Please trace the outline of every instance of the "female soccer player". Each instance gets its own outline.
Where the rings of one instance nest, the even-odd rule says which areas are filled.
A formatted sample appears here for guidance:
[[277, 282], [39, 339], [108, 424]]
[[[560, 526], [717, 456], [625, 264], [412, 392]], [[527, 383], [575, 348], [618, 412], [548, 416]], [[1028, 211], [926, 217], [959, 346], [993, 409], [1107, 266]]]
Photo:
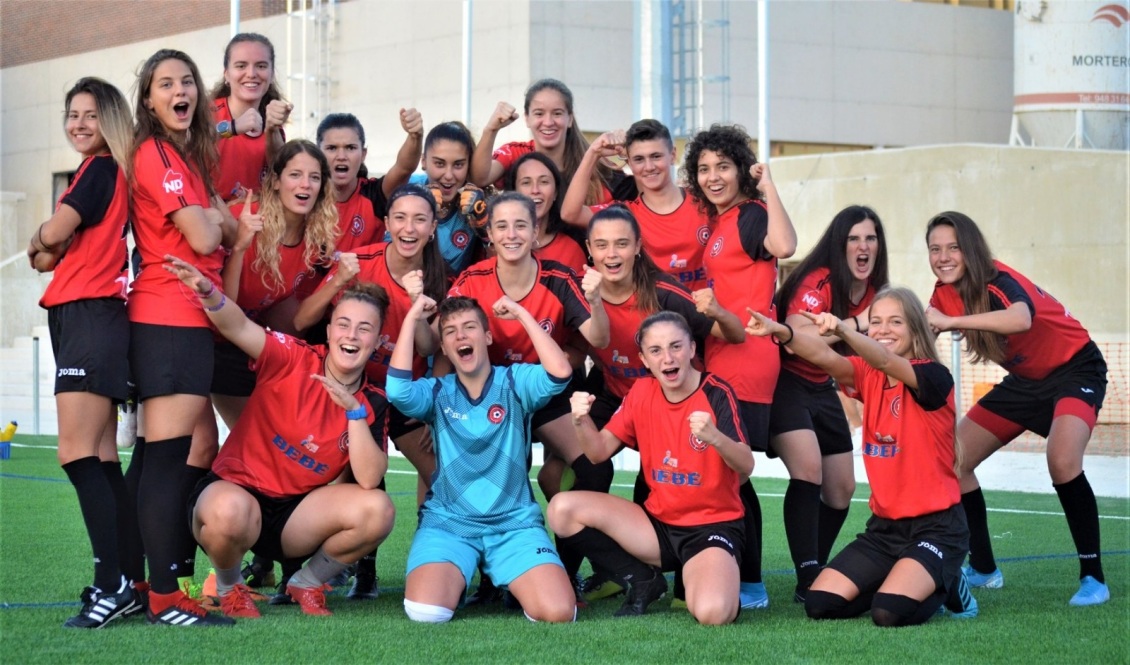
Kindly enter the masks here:
[[943, 603], [956, 617], [975, 618], [979, 609], [962, 574], [961, 565], [968, 542], [968, 529], [960, 503], [955, 460], [953, 379], [940, 362], [919, 300], [909, 289], [897, 288], [881, 291], [870, 305], [868, 332], [828, 312], [802, 314], [815, 325], [815, 332], [844, 341], [857, 356], [843, 357], [815, 334], [801, 332], [752, 310], [747, 333], [769, 338], [829, 373], [846, 393], [864, 402], [863, 458], [872, 493], [869, 504], [873, 514], [865, 530], [821, 571], [806, 594], [805, 610], [812, 619], [852, 618], [869, 610], [876, 626], [919, 625], [935, 615]]
[[[721, 305], [737, 316], [749, 307], [770, 316], [775, 312], [773, 300], [778, 260], [792, 256], [796, 248], [796, 233], [765, 164], [758, 163], [746, 132], [737, 126], [716, 125], [699, 133], [687, 144], [684, 168], [690, 195], [697, 201], [711, 224], [703, 261], [708, 281]], [[728, 382], [737, 394], [751, 447], [756, 451], [766, 451], [769, 437], [769, 412], [779, 371], [779, 356], [770, 341], [748, 337], [742, 344], [732, 344], [708, 337], [705, 352], [706, 369]], [[750, 486], [742, 492], [760, 544], [762, 528], [760, 504]], [[766, 607], [769, 601], [762, 584], [742, 588], [751, 597], [742, 601], [744, 607]], [[744, 576], [744, 583], [760, 582], [760, 550], [746, 553], [758, 572], [756, 581]]]
[[[223, 271], [223, 289], [252, 321], [265, 326], [265, 314], [276, 304], [294, 296], [303, 282], [315, 279], [315, 268], [327, 266], [334, 251], [337, 228], [337, 212], [333, 201], [329, 167], [325, 157], [312, 142], [292, 139], [278, 151], [265, 181], [255, 213], [249, 189], [242, 204], [231, 211], [239, 215], [239, 230]], [[212, 387], [212, 401], [230, 429], [234, 427], [255, 384], [255, 374], [249, 369], [247, 356], [234, 344], [217, 342]], [[272, 322], [271, 329], [294, 333], [289, 321]]]
[[285, 139], [282, 130], [292, 108], [283, 96], [276, 79], [274, 47], [267, 37], [256, 33], [240, 33], [233, 37], [225, 48], [223, 76], [211, 92], [213, 118], [220, 138], [218, 146], [219, 166], [215, 190], [226, 201], [233, 202], [244, 198], [247, 190], [258, 190], [276, 151], [281, 148]]
[[[485, 126], [471, 163], [470, 180], [483, 188], [492, 183], [501, 188], [502, 180], [520, 156], [535, 151], [547, 154], [560, 169], [565, 182], [571, 182], [588, 146], [574, 116], [572, 91], [561, 81], [547, 78], [535, 82], [526, 91], [524, 101], [525, 118], [532, 137], [531, 141], [507, 143], [495, 151], [494, 144], [498, 132], [515, 121], [518, 116], [514, 107], [506, 102], [499, 102]], [[588, 203], [593, 204], [634, 197], [630, 182], [624, 175], [602, 162], [589, 179]], [[613, 196], [613, 191], [619, 192], [620, 196]]]
[[517, 159], [506, 176], [506, 190], [519, 192], [534, 201], [536, 208], [538, 235], [535, 241], [535, 255], [540, 258], [555, 261], [571, 268], [578, 274], [584, 274], [588, 258], [575, 239], [567, 234], [560, 216], [560, 200], [563, 185], [561, 174], [551, 159], [542, 153], [532, 152]]
[[600, 159], [625, 154], [639, 194], [636, 198], [619, 202], [630, 210], [638, 222], [642, 232], [643, 249], [660, 269], [675, 278], [689, 290], [695, 291], [708, 287], [703, 258], [706, 241], [710, 234], [709, 221], [700, 209], [699, 202], [671, 179], [676, 157], [674, 144], [667, 128], [657, 120], [645, 119], [632, 124], [626, 132], [609, 132], [597, 138], [588, 148], [561, 204], [562, 217], [572, 226], [587, 229], [592, 215], [606, 205], [584, 206], [589, 175]]
[[471, 157], [474, 152], [474, 142], [470, 132], [461, 122], [449, 121], [435, 126], [428, 133], [424, 143], [422, 166], [425, 174], [413, 176], [411, 182], [427, 185], [434, 193], [438, 210], [438, 224], [435, 232], [437, 244], [451, 275], [457, 275], [480, 258], [483, 242], [483, 228], [486, 218], [486, 201], [483, 192], [467, 180]]
[[136, 506], [126, 489], [117, 453], [115, 404], [127, 398], [128, 369], [122, 361], [129, 347], [129, 322], [125, 306], [127, 275], [126, 227], [129, 210], [127, 176], [132, 126], [128, 104], [119, 89], [100, 79], [89, 77], [80, 79], [66, 94], [64, 128], [72, 147], [84, 157], [70, 185], [60, 198], [54, 214], [35, 231], [27, 251], [31, 265], [41, 272], [55, 271], [39, 304], [47, 310], [53, 351], [58, 371], [55, 387], [58, 418], [58, 459], [76, 491], [95, 560], [93, 583], [84, 589], [79, 613], [65, 622], [65, 627], [100, 628], [113, 620], [142, 609], [132, 581], [145, 581], [141, 553], [120, 551], [118, 528], [136, 530]]
[[[194, 534], [213, 562], [222, 612], [226, 617], [259, 618], [260, 614], [241, 575], [242, 556], [249, 550], [272, 558], [310, 559], [288, 582], [287, 591], [307, 615], [329, 615], [322, 585], [384, 540], [393, 527], [395, 510], [387, 495], [377, 489], [388, 467], [384, 444], [387, 431], [386, 400], [381, 390], [366, 381], [364, 370], [369, 355], [376, 350], [387, 297], [379, 286], [359, 285], [346, 292], [333, 311], [326, 347], [312, 347], [285, 334], [267, 331], [247, 318], [218, 288], [191, 265], [170, 255], [164, 268], [196, 296], [219, 332], [254, 360], [258, 381], [246, 408], [207, 475], [195, 488], [188, 503]], [[348, 465], [357, 483], [332, 483]], [[204, 623], [231, 624], [231, 619], [209, 616]]]
[[332, 113], [323, 118], [316, 131], [316, 141], [330, 163], [335, 200], [338, 208], [340, 234], [337, 243], [338, 251], [345, 252], [357, 247], [380, 242], [385, 235], [384, 218], [387, 213], [387, 197], [406, 182], [420, 160], [423, 123], [420, 113], [413, 108], [400, 110], [400, 123], [406, 134], [394, 164], [385, 175], [378, 178], [369, 178], [367, 168], [364, 163], [367, 153], [364, 130], [360, 122], [354, 115], [346, 113]]
[[[188, 493], [210, 466], [216, 451], [215, 423], [208, 398], [212, 376], [213, 339], [209, 321], [194, 295], [185, 292], [178, 279], [160, 268], [167, 253], [184, 257], [213, 282], [218, 282], [223, 259], [222, 238], [234, 236], [235, 222], [211, 189], [208, 177], [216, 165], [216, 135], [197, 67], [185, 53], [166, 49], [156, 52], [143, 64], [137, 85], [136, 128], [131, 176], [132, 223], [142, 268], [132, 285], [128, 305], [130, 323], [130, 365], [145, 414], [146, 452], [138, 489], [139, 520], [150, 576], [149, 621], [174, 625], [206, 625], [206, 611], [177, 587], [177, 576], [190, 567], [196, 546], [183, 516]], [[191, 451], [196, 427], [202, 428], [195, 450]]]
[[484, 311], [473, 298], [449, 297], [438, 306], [441, 349], [455, 370], [442, 378], [411, 379], [417, 323], [437, 308], [428, 296], [419, 296], [406, 316], [392, 357], [387, 386], [390, 402], [407, 415], [427, 421], [436, 435], [437, 469], [431, 495], [420, 510], [419, 523], [409, 554], [404, 606], [410, 620], [438, 624], [451, 619], [480, 563], [498, 584], [507, 586], [532, 621], [569, 622], [575, 618], [576, 606], [572, 587], [549, 540], [527, 476], [527, 460], [530, 453], [529, 422], [532, 414], [565, 388], [573, 371], [566, 355], [532, 314], [504, 294], [491, 304], [495, 318], [521, 325], [535, 351], [538, 362], [492, 366], [487, 350], [494, 340]]
[[1102, 569], [1098, 513], [1094, 493], [1083, 471], [1083, 455], [1105, 396], [1107, 367], [1100, 351], [1087, 332], [1056, 299], [1015, 270], [996, 260], [975, 222], [961, 212], [942, 212], [928, 222], [926, 235], [931, 267], [938, 279], [926, 316], [935, 331], [961, 330], [975, 362], [993, 361], [1008, 371], [1008, 375], [965, 414], [957, 426], [957, 435], [965, 453], [960, 475], [962, 502], [970, 524], [970, 561], [966, 572], [973, 586], [1000, 588], [1004, 579], [994, 560], [987, 522], [985, 502], [974, 471], [982, 461], [1027, 429], [1047, 438], [1047, 464], [1079, 556], [1081, 585], [1069, 603], [1074, 606], [1097, 605], [1110, 599]]
[[[770, 454], [781, 458], [791, 476], [783, 504], [785, 530], [797, 576], [796, 595], [801, 598], [827, 560], [847, 515], [855, 486], [851, 433], [833, 381], [825, 371], [797, 356], [785, 356], [773, 399], [770, 415]], [[776, 297], [777, 317], [802, 333], [813, 325], [804, 313], [819, 314], [829, 312], [865, 333], [868, 328], [868, 309], [877, 291], [888, 283], [887, 254], [882, 224], [877, 214], [868, 207], [853, 205], [839, 211], [811, 251], [788, 276]], [[839, 339], [833, 336], [824, 339], [832, 345]]]
[[548, 508], [549, 523], [561, 541], [586, 552], [592, 561], [610, 571], [616, 581], [630, 591], [616, 616], [639, 616], [668, 589], [662, 571], [682, 568], [688, 609], [699, 623], [715, 625], [733, 622], [739, 611], [739, 569], [745, 535], [739, 486], [753, 471], [753, 458], [741, 421], [737, 397], [725, 382], [692, 366], [696, 346], [685, 318], [673, 312], [659, 312], [646, 318], [638, 331], [639, 355], [653, 377], [636, 381], [605, 428], [598, 431], [589, 413], [595, 397], [585, 392], [572, 393], [572, 421], [587, 456], [594, 462], [606, 461], [624, 445], [637, 449], [650, 492], [644, 507], [622, 498], [597, 492], [564, 492], [554, 497]]

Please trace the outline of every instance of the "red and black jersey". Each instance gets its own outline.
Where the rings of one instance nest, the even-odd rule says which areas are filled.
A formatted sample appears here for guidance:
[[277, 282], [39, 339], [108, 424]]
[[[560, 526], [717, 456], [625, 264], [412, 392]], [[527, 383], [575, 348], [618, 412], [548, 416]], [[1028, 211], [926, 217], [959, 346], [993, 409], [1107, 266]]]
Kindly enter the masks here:
[[[660, 214], [650, 209], [644, 201], [642, 195], [631, 201], [619, 203], [627, 207], [639, 224], [643, 249], [659, 268], [676, 279], [691, 292], [707, 287], [707, 275], [703, 263], [704, 251], [711, 232], [707, 218], [701, 213], [696, 199], [684, 190], [684, 197], [680, 206], [669, 214]], [[594, 213], [615, 204], [604, 204], [589, 207]]]
[[66, 255], [58, 262], [39, 305], [46, 308], [83, 299], [114, 298], [125, 300], [128, 275], [126, 232], [129, 210], [128, 185], [122, 171], [110, 155], [96, 155], [85, 159], [55, 208], [66, 204], [77, 212], [81, 220]]
[[[388, 269], [387, 262], [388, 242], [355, 248], [358, 257], [359, 273], [351, 283], [362, 282], [376, 283], [385, 289], [389, 297], [389, 304], [381, 326], [378, 348], [373, 353], [366, 367], [366, 374], [369, 380], [377, 385], [384, 385], [392, 354], [398, 341], [401, 328], [412, 303], [405, 288], [394, 279]], [[413, 360], [413, 378], [421, 378], [427, 372], [427, 359], [416, 353]], [[327, 274], [319, 288], [323, 288], [335, 277], [337, 270], [336, 266]], [[334, 305], [341, 299], [344, 288], [331, 300]]]
[[[1031, 326], [1028, 331], [1006, 336], [1004, 349], [1007, 358], [1001, 366], [1008, 372], [1024, 378], [1037, 380], [1045, 377], [1070, 359], [1090, 341], [1089, 333], [1065, 308], [1059, 301], [1018, 272], [999, 261], [993, 260], [999, 274], [986, 285], [989, 296], [990, 311], [1001, 311], [1018, 302], [1026, 303], [1031, 313]], [[929, 304], [948, 316], [964, 316], [967, 312], [956, 287], [937, 282]]]
[[739, 494], [739, 486], [745, 479], [727, 465], [718, 452], [691, 433], [688, 418], [693, 411], [704, 411], [712, 415], [717, 429], [734, 441], [748, 446], [748, 439], [739, 415], [737, 397], [726, 382], [708, 373], [703, 373], [698, 389], [679, 403], [670, 403], [656, 379], [649, 377], [636, 381], [605, 429], [629, 447], [639, 451], [641, 468], [650, 491], [644, 506], [648, 513], [664, 523], [677, 526], [695, 526], [739, 519], [745, 514]]
[[587, 264], [587, 256], [575, 239], [559, 231], [550, 242], [543, 246], [537, 247], [534, 251], [534, 255], [543, 260], [553, 261], [569, 267], [578, 275], [583, 275]]
[[900, 519], [920, 516], [947, 509], [960, 502], [960, 489], [954, 469], [955, 409], [952, 376], [947, 368], [927, 359], [911, 360], [918, 387], [912, 390], [900, 381], [892, 385], [888, 376], [856, 355], [848, 358], [854, 368], [854, 388], [843, 388], [844, 393], [863, 402], [863, 430], [862, 453], [871, 490], [870, 507], [874, 514], [884, 519]]
[[195, 293], [162, 267], [165, 255], [173, 255], [192, 264], [217, 285], [222, 284], [220, 273], [226, 251], [219, 247], [207, 257], [197, 254], [172, 221], [171, 214], [190, 206], [209, 208], [211, 204], [206, 183], [199, 173], [189, 166], [170, 143], [158, 138], [149, 138], [137, 149], [133, 163], [133, 181], [131, 191], [133, 206], [133, 229], [137, 248], [141, 257], [141, 269], [131, 286], [128, 302], [129, 318], [134, 322], [177, 327], [210, 327], [210, 323]]
[[[317, 271], [306, 266], [304, 257], [306, 244], [302, 242], [294, 246], [279, 245], [279, 268], [282, 279], [281, 283], [275, 283], [272, 277], [255, 272], [254, 263], [258, 255], [258, 238], [256, 238], [244, 253], [237, 302], [249, 318], [258, 322], [261, 315], [274, 304], [296, 294], [300, 300], [305, 298], [313, 287]], [[237, 220], [243, 209], [243, 202], [230, 205], [230, 211]], [[259, 202], [252, 202], [252, 211], [257, 213]], [[269, 280], [270, 286], [264, 280]]]
[[[538, 263], [538, 277], [529, 293], [516, 301], [532, 315], [539, 324], [560, 346], [591, 317], [591, 309], [583, 295], [578, 277], [570, 268], [555, 262], [536, 259]], [[493, 304], [505, 294], [497, 276], [497, 258], [493, 257], [471, 266], [461, 274], [449, 291], [448, 296], [466, 296], [476, 299], [487, 314], [492, 335], [492, 343], [488, 348], [491, 364], [505, 366], [517, 363], [538, 363], [538, 357], [529, 336], [519, 321], [498, 319], [493, 314]]]
[[[704, 260], [708, 279], [720, 304], [743, 321], [748, 319], [747, 307], [773, 319], [777, 318], [773, 299], [777, 278], [777, 259], [763, 247], [768, 231], [768, 216], [765, 203], [751, 200], [733, 207], [718, 217], [708, 240]], [[705, 368], [728, 381], [742, 401], [766, 404], [771, 403], [780, 368], [779, 350], [769, 337], [747, 336], [744, 343], [735, 345], [713, 337], [706, 339]]]
[[[638, 309], [635, 293], [629, 299], [619, 305], [604, 301], [604, 307], [610, 324], [610, 344], [603, 349], [593, 347], [590, 353], [603, 370], [605, 391], [617, 397], [623, 398], [638, 379], [651, 374], [640, 358], [636, 335], [642, 321], [652, 313]], [[701, 344], [709, 335], [714, 321], [697, 311], [690, 293], [669, 276], [663, 274], [656, 282], [656, 292], [660, 310], [678, 312], [688, 321], [695, 339]]]
[[[786, 317], [804, 312], [815, 314], [832, 312], [833, 302], [830, 272], [827, 267], [820, 267], [813, 270], [801, 280], [786, 308]], [[783, 360], [782, 368], [816, 384], [825, 383], [829, 377], [827, 373], [814, 365], [796, 356], [790, 355]], [[862, 313], [869, 307], [876, 293], [869, 281], [865, 294], [858, 304], [848, 303], [847, 316], [851, 317]]]
[[[348, 425], [344, 409], [335, 403], [322, 385], [309, 377], [315, 374], [324, 374], [325, 346], [312, 346], [279, 332], [269, 332], [259, 358], [251, 365], [257, 374], [256, 385], [241, 416], [214, 461], [211, 470], [223, 479], [276, 498], [298, 496], [333, 482], [349, 461]], [[377, 445], [385, 449], [387, 437], [387, 401], [383, 390], [364, 381], [354, 396], [368, 411], [367, 422]]]
[[383, 242], [386, 228], [384, 220], [387, 215], [387, 207], [388, 203], [383, 191], [384, 176], [375, 179], [360, 178], [357, 187], [348, 200], [336, 203], [339, 217], [338, 222], [339, 235], [336, 246], [338, 252], [353, 252], [354, 248]]
[[[268, 134], [265, 130], [260, 135], [253, 137], [242, 134], [220, 139], [217, 147], [219, 154], [219, 168], [215, 179], [216, 191], [226, 202], [241, 195], [241, 188], [259, 191], [267, 169], [267, 150]], [[234, 132], [234, 122], [228, 103], [230, 99], [226, 97], [215, 100], [212, 107], [213, 119], [219, 130]]]

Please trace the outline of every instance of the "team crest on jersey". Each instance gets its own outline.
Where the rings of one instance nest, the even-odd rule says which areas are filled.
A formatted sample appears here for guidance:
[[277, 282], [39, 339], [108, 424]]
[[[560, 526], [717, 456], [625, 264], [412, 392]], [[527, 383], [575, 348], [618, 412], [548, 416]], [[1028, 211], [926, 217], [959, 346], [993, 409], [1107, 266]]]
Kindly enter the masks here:
[[338, 447], [340, 452], [344, 453], [348, 453], [349, 443], [349, 439], [348, 430], [343, 431], [338, 440]]
[[289, 340], [285, 334], [277, 331], [270, 333], [275, 337], [277, 341], [285, 346], [289, 346]]
[[462, 229], [458, 229], [452, 233], [451, 238], [452, 245], [461, 250], [466, 248], [470, 241], [470, 234], [466, 231]]
[[299, 286], [306, 277], [308, 273], [300, 273], [295, 276], [293, 283], [293, 289], [297, 290]]
[[713, 257], [717, 257], [721, 252], [723, 248], [724, 244], [724, 237], [719, 235], [713, 244], [710, 251], [710, 255]]
[[505, 419], [506, 411], [501, 405], [495, 404], [490, 407], [487, 413], [489, 421], [494, 424], [499, 424]]
[[901, 405], [901, 396], [895, 396], [890, 405], [890, 411], [892, 416], [896, 419], [900, 417]]
[[706, 246], [708, 242], [710, 234], [710, 230], [708, 226], [704, 225], [698, 228], [696, 232], [697, 238], [701, 245]]
[[359, 236], [364, 232], [365, 226], [364, 219], [359, 215], [354, 215], [351, 222], [350, 228], [350, 232], [354, 237]]
[[169, 168], [163, 178], [163, 186], [165, 193], [179, 195], [183, 193], [184, 186], [182, 174], [178, 173]]
[[697, 452], [704, 452], [708, 445], [692, 433], [690, 435], [690, 444], [693, 450]]
[[540, 321], [538, 325], [547, 333], [552, 335], [554, 331], [555, 327], [553, 323], [549, 318], [545, 318]]

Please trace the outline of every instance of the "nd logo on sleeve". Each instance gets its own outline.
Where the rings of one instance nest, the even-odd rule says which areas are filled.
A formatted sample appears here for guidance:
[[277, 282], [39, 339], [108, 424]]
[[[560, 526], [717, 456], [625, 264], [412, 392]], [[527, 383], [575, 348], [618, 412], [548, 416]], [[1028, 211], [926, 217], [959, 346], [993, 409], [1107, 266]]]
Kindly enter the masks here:
[[169, 168], [163, 178], [163, 185], [165, 193], [179, 195], [183, 194], [184, 184], [182, 175]]

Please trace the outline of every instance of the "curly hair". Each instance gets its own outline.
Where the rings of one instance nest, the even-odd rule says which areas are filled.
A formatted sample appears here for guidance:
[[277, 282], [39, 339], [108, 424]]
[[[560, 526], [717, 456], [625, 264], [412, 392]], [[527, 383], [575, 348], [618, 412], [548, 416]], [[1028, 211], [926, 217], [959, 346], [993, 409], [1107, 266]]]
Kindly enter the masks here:
[[332, 186], [328, 162], [321, 150], [311, 142], [303, 139], [295, 139], [286, 143], [275, 158], [265, 178], [261, 192], [260, 210], [263, 221], [263, 228], [256, 238], [256, 257], [252, 264], [252, 270], [261, 275], [263, 285], [269, 289], [283, 287], [282, 277], [279, 266], [280, 260], [279, 248], [286, 230], [285, 213], [281, 199], [276, 189], [279, 183], [281, 175], [290, 161], [300, 154], [306, 154], [316, 159], [319, 164], [322, 180], [312, 211], [306, 215], [303, 226], [304, 264], [308, 270], [317, 265], [324, 265], [333, 254], [338, 233], [338, 211], [332, 195]]
[[749, 174], [750, 169], [758, 160], [751, 146], [752, 139], [740, 125], [730, 125], [714, 124], [709, 129], [698, 132], [686, 145], [684, 163], [681, 175], [687, 183], [688, 189], [698, 202], [701, 211], [712, 220], [717, 217], [717, 209], [706, 197], [697, 177], [701, 156], [704, 151], [710, 151], [733, 161], [737, 169], [740, 193], [748, 199], [759, 200], [763, 197], [757, 189], [758, 180]]

